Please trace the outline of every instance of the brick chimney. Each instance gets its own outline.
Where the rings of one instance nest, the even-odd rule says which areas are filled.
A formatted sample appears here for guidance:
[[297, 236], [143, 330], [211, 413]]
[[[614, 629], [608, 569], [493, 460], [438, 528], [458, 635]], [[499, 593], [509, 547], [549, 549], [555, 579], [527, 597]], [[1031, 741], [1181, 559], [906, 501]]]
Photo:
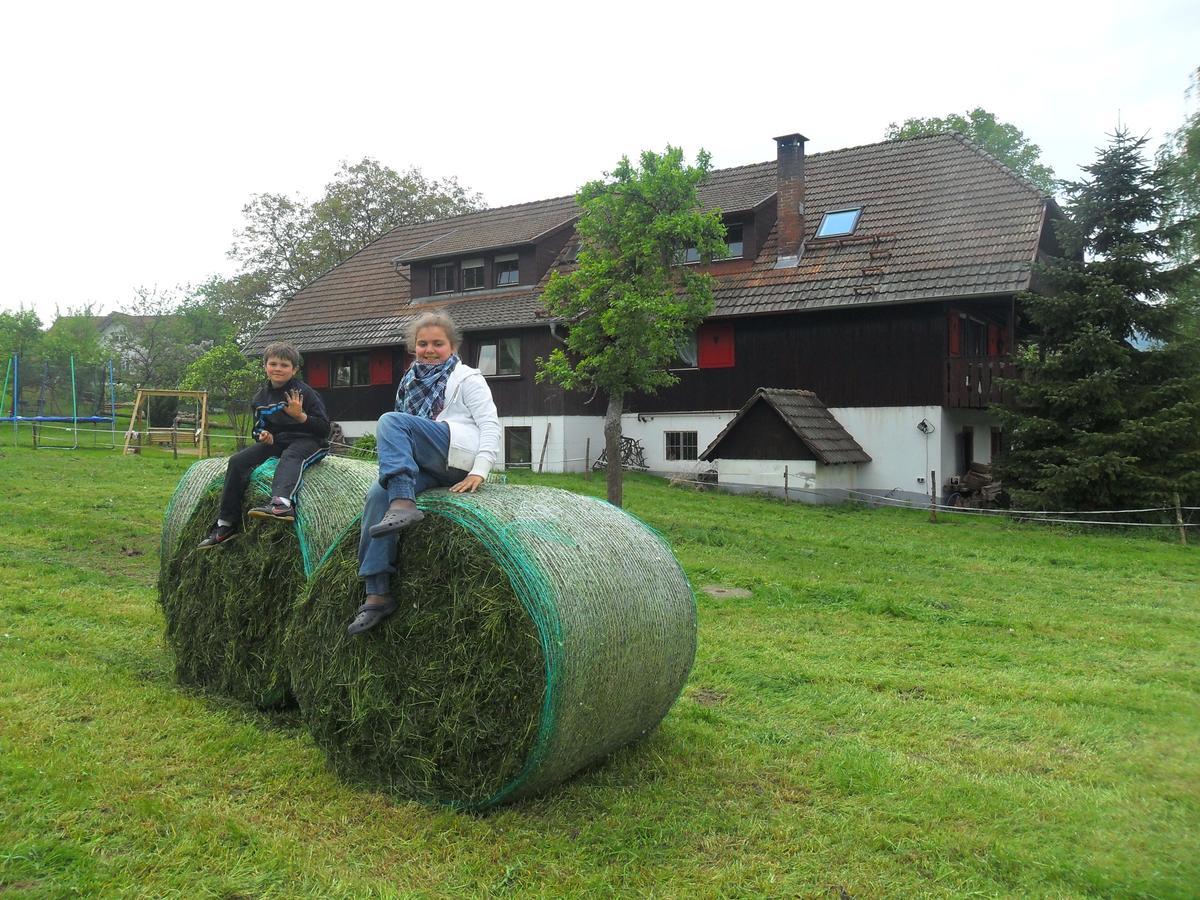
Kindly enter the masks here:
[[775, 137], [777, 144], [777, 247], [778, 256], [775, 268], [796, 267], [801, 259], [806, 224], [804, 203], [805, 197], [804, 148], [807, 138], [798, 133]]

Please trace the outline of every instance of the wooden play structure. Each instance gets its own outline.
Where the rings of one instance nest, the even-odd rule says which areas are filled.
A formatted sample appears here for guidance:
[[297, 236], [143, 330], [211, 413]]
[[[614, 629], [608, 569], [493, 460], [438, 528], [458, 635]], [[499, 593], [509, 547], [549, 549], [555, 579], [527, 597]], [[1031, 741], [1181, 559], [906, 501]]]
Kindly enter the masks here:
[[[193, 447], [196, 455], [204, 458], [208, 453], [207, 391], [138, 389], [128, 429], [125, 434], [124, 454], [140, 454], [143, 444], [169, 446], [177, 455], [181, 444]], [[150, 400], [154, 397], [171, 397], [180, 400], [192, 399], [195, 405], [193, 414], [176, 411], [172, 427], [151, 426], [149, 412]]]

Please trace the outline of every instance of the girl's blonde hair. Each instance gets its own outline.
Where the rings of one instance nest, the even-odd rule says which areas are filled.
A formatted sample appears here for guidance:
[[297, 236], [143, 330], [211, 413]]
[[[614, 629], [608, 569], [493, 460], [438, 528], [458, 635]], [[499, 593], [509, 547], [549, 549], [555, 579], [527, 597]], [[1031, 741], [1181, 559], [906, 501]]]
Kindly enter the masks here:
[[461, 342], [460, 334], [455, 323], [449, 314], [442, 310], [436, 310], [423, 313], [411, 322], [404, 333], [407, 347], [411, 353], [415, 345], [418, 332], [427, 327], [439, 327], [444, 331], [448, 340], [453, 348], [457, 349]]

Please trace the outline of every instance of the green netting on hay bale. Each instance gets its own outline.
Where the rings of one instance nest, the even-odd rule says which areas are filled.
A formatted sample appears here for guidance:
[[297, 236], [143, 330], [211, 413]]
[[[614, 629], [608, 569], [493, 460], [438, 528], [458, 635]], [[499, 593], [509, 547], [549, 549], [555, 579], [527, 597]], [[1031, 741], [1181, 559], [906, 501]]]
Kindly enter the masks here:
[[313, 575], [292, 617], [287, 639], [292, 685], [309, 728], [339, 771], [413, 796], [477, 809], [544, 790], [656, 726], [675, 701], [688, 675], [695, 654], [695, 603], [689, 584], [665, 541], [638, 521], [608, 503], [549, 488], [490, 486], [474, 496], [432, 491], [418, 498], [427, 520], [403, 533], [396, 593], [401, 611], [368, 635], [349, 639], [343, 629], [363, 597], [355, 562], [356, 535], [348, 534]]
[[[198, 461], [182, 477], [164, 518], [159, 589], [168, 642], [174, 653], [178, 680], [264, 707], [284, 705], [290, 700], [289, 668], [281, 645], [295, 598], [302, 592], [307, 574], [361, 512], [362, 499], [373, 476], [360, 466], [345, 466], [343, 460], [329, 459], [306, 470], [296, 526], [270, 521], [243, 520], [243, 533], [219, 548], [197, 551], [196, 546], [215, 522], [225, 468], [225, 459]], [[243, 509], [268, 501], [276, 460], [271, 459], [254, 471]], [[305, 504], [310, 494], [321, 502]]]

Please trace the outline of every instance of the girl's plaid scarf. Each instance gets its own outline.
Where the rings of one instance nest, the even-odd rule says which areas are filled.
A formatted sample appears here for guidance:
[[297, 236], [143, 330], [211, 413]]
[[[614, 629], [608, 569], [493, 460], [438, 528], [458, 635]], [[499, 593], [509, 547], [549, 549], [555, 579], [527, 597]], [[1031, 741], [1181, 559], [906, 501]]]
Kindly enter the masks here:
[[398, 387], [395, 408], [396, 412], [405, 412], [428, 419], [435, 419], [444, 407], [446, 386], [450, 373], [460, 360], [457, 354], [453, 354], [445, 362], [438, 364], [423, 364], [414, 362], [405, 373]]

